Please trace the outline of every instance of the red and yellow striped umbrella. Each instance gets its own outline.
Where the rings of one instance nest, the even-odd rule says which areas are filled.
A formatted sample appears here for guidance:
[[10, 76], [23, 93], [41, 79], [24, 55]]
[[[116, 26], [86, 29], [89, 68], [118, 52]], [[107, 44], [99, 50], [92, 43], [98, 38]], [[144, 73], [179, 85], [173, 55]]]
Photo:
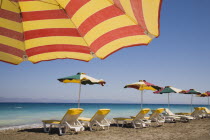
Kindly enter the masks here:
[[139, 80], [139, 82], [137, 82], [130, 84], [127, 85], [123, 88], [133, 88], [141, 91], [141, 108], [142, 110], [143, 98], [143, 91], [146, 90], [153, 90], [151, 91], [159, 90], [162, 88], [160, 87], [150, 83], [145, 80]]
[[97, 57], [103, 59], [116, 51], [126, 47], [142, 45], [147, 45], [154, 38], [159, 36], [159, 22], [160, 8], [162, 0], [18, 0], [0, 0], [0, 61], [2, 61], [14, 64], [18, 64], [25, 60], [29, 60], [33, 63], [56, 59], [63, 59], [67, 58], [85, 61], [90, 61], [92, 58]]

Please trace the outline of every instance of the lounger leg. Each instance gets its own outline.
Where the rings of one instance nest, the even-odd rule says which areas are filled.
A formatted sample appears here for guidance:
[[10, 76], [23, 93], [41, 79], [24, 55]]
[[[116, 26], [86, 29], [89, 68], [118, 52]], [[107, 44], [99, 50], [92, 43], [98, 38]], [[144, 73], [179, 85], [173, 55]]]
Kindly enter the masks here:
[[122, 127], [123, 127], [126, 122], [124, 121], [123, 120]]
[[90, 126], [90, 131], [94, 131], [93, 130], [92, 128], [93, 124], [90, 124], [89, 128]]
[[[97, 130], [96, 128], [97, 131], [101, 129], [101, 128], [97, 123], [96, 126]], [[103, 131], [103, 126], [102, 129]]]
[[86, 129], [82, 126], [81, 125], [80, 131], [84, 131]]
[[59, 135], [63, 135], [61, 125], [59, 125], [58, 129], [59, 127]]
[[159, 126], [159, 122], [157, 121], [156, 120], [156, 125]]
[[50, 132], [52, 128], [52, 124], [51, 126], [50, 124], [48, 132]]
[[115, 122], [116, 122], [117, 126], [118, 127], [119, 127], [119, 123], [117, 119]]
[[147, 125], [146, 124], [142, 122], [141, 124], [142, 128], [147, 127]]
[[132, 120], [132, 124], [135, 129], [136, 127], [136, 126], [134, 122]]
[[46, 123], [43, 122], [44, 133], [45, 131], [46, 133], [50, 131], [47, 131], [46, 124]]

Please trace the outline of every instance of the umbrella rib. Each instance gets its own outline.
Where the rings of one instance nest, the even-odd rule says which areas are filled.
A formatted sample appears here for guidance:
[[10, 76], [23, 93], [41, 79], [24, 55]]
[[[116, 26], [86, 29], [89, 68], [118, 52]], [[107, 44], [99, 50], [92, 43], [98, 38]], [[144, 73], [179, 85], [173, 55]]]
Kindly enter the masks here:
[[111, 2], [112, 1], [106, 0], [115, 6], [117, 8], [125, 14], [123, 15], [125, 15], [133, 22], [137, 25], [138, 25], [143, 29], [145, 30], [141, 25], [136, 22], [133, 18], [126, 14], [126, 12], [118, 7], [119, 6], [114, 5], [116, 4]]
[[41, 0], [36, 0], [34, 1], [39, 1], [45, 3], [58, 6], [60, 7], [60, 4], [55, 0], [57, 3], [58, 4], [55, 4]]
[[90, 46], [84, 38], [81, 33], [78, 29], [78, 27], [76, 25], [71, 19], [66, 11], [57, 1], [58, 0], [54, 0], [59, 4], [58, 6], [63, 9], [63, 10], [67, 16], [68, 18], [76, 28], [81, 38], [83, 39], [90, 51], [90, 56], [91, 54], [94, 58], [97, 57], [98, 58], [96, 54], [93, 52], [89, 46]]
[[1, 0], [0, 3], [0, 10], [3, 2], [3, 0]]
[[[24, 41], [21, 42], [24, 44], [23, 47], [24, 48], [23, 55], [22, 57], [23, 61], [28, 61], [28, 55], [26, 53], [25, 40], [25, 36], [23, 32], [23, 35]], [[19, 11], [22, 11], [21, 10], [21, 9], [18, 3], [17, 6], [15, 3], [10, 0], [9, 0], [12, 4], [18, 7]], [[21, 12], [20, 13], [19, 12], [20, 16], [22, 22], [22, 13]], [[21, 24], [22, 29], [24, 32], [23, 24]], [[0, 8], [3, 2], [3, 0], [2, 0], [0, 4]]]
[[114, 3], [109, 0], [106, 0], [115, 6], [117, 8], [125, 14], [123, 15], [126, 15], [133, 23], [137, 25], [144, 30], [145, 35], [146, 35], [152, 39], [153, 39], [156, 37], [153, 35], [147, 30], [139, 23], [137, 22], [123, 10], [119, 8], [119, 7], [114, 4], [116, 3]]
[[[9, 1], [9, 2], [16, 6], [17, 6], [15, 3], [10, 0]], [[0, 8], [3, 2], [3, 0], [2, 0], [0, 4]], [[18, 6], [19, 8], [19, 5]]]

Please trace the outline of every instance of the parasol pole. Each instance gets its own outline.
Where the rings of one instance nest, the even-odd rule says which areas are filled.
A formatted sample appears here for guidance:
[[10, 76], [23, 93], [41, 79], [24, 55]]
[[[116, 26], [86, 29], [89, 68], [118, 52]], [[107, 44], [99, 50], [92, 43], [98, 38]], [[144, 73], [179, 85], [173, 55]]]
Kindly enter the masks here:
[[81, 90], [81, 86], [82, 84], [80, 82], [79, 91], [79, 95], [78, 104], [78, 108], [80, 108], [80, 98]]
[[170, 105], [169, 94], [171, 93], [168, 93], [168, 108], [170, 107], [169, 103]]
[[207, 97], [208, 99], [208, 109], [209, 107], [209, 96]]
[[143, 98], [143, 90], [141, 90], [141, 108], [142, 110]]
[[193, 97], [193, 93], [191, 96], [191, 114], [192, 112], [192, 105]]

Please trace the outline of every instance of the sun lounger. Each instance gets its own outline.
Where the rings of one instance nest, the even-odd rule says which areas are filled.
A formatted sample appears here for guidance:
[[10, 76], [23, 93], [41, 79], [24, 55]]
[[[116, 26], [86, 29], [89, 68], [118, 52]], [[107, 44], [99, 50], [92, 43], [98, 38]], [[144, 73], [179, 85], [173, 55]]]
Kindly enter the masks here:
[[[159, 117], [165, 120], [165, 122], [169, 123], [173, 123], [177, 121], [176, 120], [177, 118], [173, 116], [167, 116], [166, 113], [162, 112], [163, 113], [159, 113]], [[153, 114], [156, 110], [151, 110]], [[148, 117], [147, 119], [149, 119]], [[151, 114], [150, 113], [150, 115], [151, 115]], [[179, 119], [180, 119], [180, 118], [179, 117]], [[153, 122], [154, 122], [154, 121], [153, 120]]]
[[204, 112], [204, 108], [200, 107], [195, 107], [193, 113], [192, 111], [191, 116], [195, 118], [195, 119], [199, 119], [204, 117], [205, 116]]
[[[50, 132], [50, 131], [53, 125], [54, 126], [58, 126], [59, 130], [59, 135], [63, 135], [62, 128], [64, 128], [64, 133], [66, 133], [68, 129], [71, 130], [75, 131], [76, 132], [83, 131], [84, 129], [83, 125], [77, 120], [80, 115], [83, 111], [83, 109], [79, 108], [72, 108], [68, 110], [61, 120], [42, 120], [44, 129], [44, 132]], [[47, 125], [50, 125], [48, 131], [47, 129]]]
[[204, 112], [204, 117], [206, 117], [210, 118], [210, 110], [208, 108], [204, 107], [202, 107]]
[[185, 115], [177, 115], [173, 113], [170, 109], [166, 108], [165, 108], [164, 112], [165, 111], [164, 115], [167, 119], [167, 117], [171, 117], [175, 119], [177, 121], [188, 122], [190, 120], [194, 119], [194, 117], [187, 115], [189, 116]]
[[184, 116], [188, 118], [191, 117], [190, 119], [200, 119], [204, 117], [205, 116], [204, 109], [205, 108], [199, 107], [195, 107], [193, 112], [191, 113], [176, 113], [176, 115]]
[[96, 126], [98, 128], [102, 128], [104, 130], [106, 126], [108, 130], [109, 129], [110, 123], [110, 122], [105, 119], [106, 115], [110, 112], [110, 109], [99, 109], [92, 118], [88, 118], [80, 117], [79, 120], [80, 121], [82, 122], [83, 126], [91, 128], [90, 129], [90, 131], [93, 131], [93, 127]]
[[119, 126], [119, 122], [121, 121], [123, 122], [122, 124], [122, 128], [124, 125], [125, 124], [131, 123], [134, 128], [141, 128], [146, 127], [150, 125], [151, 121], [144, 121], [145, 119], [145, 115], [151, 110], [147, 108], [144, 109], [142, 109], [135, 117], [129, 118], [125, 118], [121, 117], [117, 118], [113, 118], [115, 121], [117, 125], [118, 126]]
[[163, 125], [165, 121], [165, 117], [160, 115], [163, 113], [164, 109], [165, 108], [159, 108], [155, 110], [154, 110], [152, 114], [150, 115], [149, 120], [151, 120], [151, 121], [156, 123], [158, 125], [156, 126], [160, 126]]

